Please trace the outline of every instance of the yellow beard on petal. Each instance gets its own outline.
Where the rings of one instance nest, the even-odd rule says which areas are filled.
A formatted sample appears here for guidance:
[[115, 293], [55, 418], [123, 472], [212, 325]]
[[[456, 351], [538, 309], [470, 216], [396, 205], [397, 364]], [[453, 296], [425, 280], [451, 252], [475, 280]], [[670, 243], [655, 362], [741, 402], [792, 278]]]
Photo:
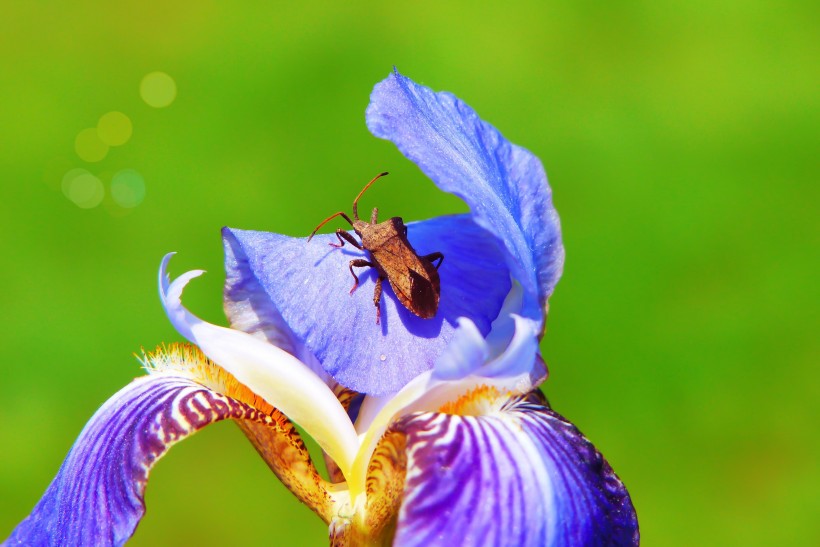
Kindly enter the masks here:
[[139, 359], [148, 374], [165, 373], [177, 374], [191, 379], [221, 394], [226, 395], [251, 406], [269, 415], [278, 414], [271, 405], [244, 385], [238, 382], [235, 377], [205, 356], [199, 348], [191, 344], [179, 343], [174, 343], [160, 346], [152, 352], [143, 351], [143, 356]]
[[216, 392], [246, 404], [269, 416], [270, 420], [261, 425], [236, 415], [238, 425], [271, 469], [289, 490], [327, 523], [333, 518], [334, 501], [329, 484], [319, 475], [303, 442], [299, 433], [287, 417], [245, 386], [237, 381], [235, 377], [205, 356], [200, 349], [193, 345], [176, 343], [161, 346], [152, 352], [144, 352], [140, 360], [148, 374], [165, 374], [185, 377]]
[[457, 400], [449, 402], [441, 406], [438, 411], [442, 413], [465, 416], [478, 416], [492, 414], [498, 412], [513, 395], [513, 393], [507, 390], [501, 391], [497, 388], [492, 386], [482, 385], [459, 397]]

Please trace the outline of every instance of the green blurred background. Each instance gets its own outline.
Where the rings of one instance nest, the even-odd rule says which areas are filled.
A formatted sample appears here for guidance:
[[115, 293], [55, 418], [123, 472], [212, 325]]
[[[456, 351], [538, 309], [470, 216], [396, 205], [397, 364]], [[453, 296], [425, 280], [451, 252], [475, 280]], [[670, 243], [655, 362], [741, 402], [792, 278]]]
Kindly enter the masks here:
[[[187, 290], [185, 304], [207, 319], [221, 323], [222, 225], [305, 236], [327, 213], [346, 208], [362, 184], [380, 170], [393, 173], [366, 198], [384, 214], [418, 219], [466, 209], [456, 198], [442, 194], [389, 144], [369, 136], [363, 118], [371, 88], [395, 66], [416, 81], [456, 93], [512, 140], [543, 158], [561, 217], [567, 254], [566, 270], [554, 296], [543, 348], [552, 372], [545, 389], [554, 405], [593, 439], [629, 487], [638, 512], [645, 545], [818, 545], [818, 386], [817, 299], [818, 233], [818, 9], [813, 2], [678, 2], [605, 4], [596, 2], [415, 2], [411, 5], [298, 3], [136, 2], [35, 2], [11, 0], [0, 23], [0, 151], [5, 301], [0, 386], [0, 539], [32, 509], [84, 424], [102, 402], [141, 371], [132, 353], [180, 338], [164, 317], [156, 292], [156, 272], [162, 254], [175, 249], [173, 273], [201, 267], [210, 271]], [[148, 510], [132, 544], [326, 544], [324, 525], [281, 486], [232, 423], [215, 425], [174, 448], [155, 469], [147, 493]], [[98, 162], [82, 161], [75, 150], [75, 137], [110, 111], [124, 112], [134, 125], [131, 139]], [[140, 98], [140, 81], [154, 70], [170, 74], [179, 91], [170, 106], [154, 109]], [[62, 191], [62, 174], [79, 167], [98, 177], [82, 187]], [[117, 191], [110, 184], [123, 168], [136, 171]]]

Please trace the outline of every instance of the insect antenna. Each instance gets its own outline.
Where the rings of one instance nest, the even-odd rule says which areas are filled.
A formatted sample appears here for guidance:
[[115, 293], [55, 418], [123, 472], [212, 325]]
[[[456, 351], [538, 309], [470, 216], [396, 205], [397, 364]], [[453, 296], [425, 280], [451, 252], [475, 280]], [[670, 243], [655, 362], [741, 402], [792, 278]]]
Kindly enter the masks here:
[[312, 232], [309, 237], [307, 241], [309, 242], [319, 229], [332, 219], [338, 216], [342, 217], [349, 223], [353, 226], [353, 223], [349, 217], [345, 213], [340, 211], [331, 215], [322, 221]]
[[357, 203], [358, 201], [364, 193], [374, 182], [380, 178], [389, 174], [388, 172], [382, 172], [376, 176], [369, 182], [367, 184], [361, 191], [354, 200], [353, 205], [353, 215], [354, 219], [359, 220], [358, 212], [357, 207]]

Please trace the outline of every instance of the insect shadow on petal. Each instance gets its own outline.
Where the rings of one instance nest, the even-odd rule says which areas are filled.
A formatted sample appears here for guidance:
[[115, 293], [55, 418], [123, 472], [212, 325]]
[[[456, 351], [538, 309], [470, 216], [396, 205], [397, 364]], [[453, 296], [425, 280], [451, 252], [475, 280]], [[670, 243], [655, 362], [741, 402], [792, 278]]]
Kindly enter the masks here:
[[364, 193], [374, 182], [389, 173], [383, 172], [368, 182], [354, 200], [352, 208], [353, 220], [342, 211], [330, 215], [315, 228], [308, 238], [308, 243], [319, 229], [335, 217], [340, 216], [346, 220], [360, 238], [361, 242], [348, 232], [338, 228], [335, 233], [339, 243], [330, 243], [332, 247], [341, 248], [346, 242], [369, 253], [371, 260], [355, 259], [350, 261], [349, 268], [355, 281], [350, 294], [359, 286], [359, 278], [352, 268], [369, 267], [376, 269], [378, 276], [376, 281], [373, 300], [376, 308], [376, 324], [380, 322], [380, 305], [383, 280], [387, 280], [402, 305], [420, 318], [431, 319], [437, 314], [440, 296], [440, 280], [438, 272], [444, 257], [440, 251], [421, 256], [414, 250], [407, 237], [407, 229], [401, 217], [393, 217], [383, 222], [378, 222], [378, 208], [373, 208], [369, 224], [358, 217], [358, 202]]

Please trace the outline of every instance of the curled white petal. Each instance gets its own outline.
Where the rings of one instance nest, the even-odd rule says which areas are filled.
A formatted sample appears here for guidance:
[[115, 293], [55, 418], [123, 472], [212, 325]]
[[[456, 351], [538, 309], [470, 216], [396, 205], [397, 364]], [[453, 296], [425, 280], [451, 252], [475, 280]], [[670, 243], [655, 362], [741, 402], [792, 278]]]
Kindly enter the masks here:
[[236, 379], [303, 428], [339, 466], [347, 478], [358, 446], [357, 435], [347, 414], [335, 395], [321, 379], [303, 363], [287, 352], [253, 336], [240, 331], [218, 326], [205, 322], [188, 311], [181, 303], [181, 293], [189, 281], [204, 272], [198, 270], [188, 272], [171, 282], [165, 271], [173, 253], [164, 256], [159, 273], [160, 296], [167, 314], [173, 325], [183, 336], [196, 345], [212, 360], [233, 375]]
[[490, 355], [490, 348], [478, 328], [473, 321], [465, 317], [459, 317], [458, 322], [458, 328], [450, 342], [438, 358], [434, 366], [433, 375], [434, 379], [449, 380], [465, 377], [486, 363]]
[[486, 340], [490, 355], [494, 357], [500, 355], [507, 347], [515, 333], [516, 324], [512, 317], [514, 315], [522, 315], [523, 305], [523, 289], [520, 283], [511, 277], [511, 288], [505, 299], [502, 308], [493, 322], [489, 333]]
[[[539, 323], [512, 313], [508, 319], [514, 326], [513, 334], [503, 351], [478, 369], [475, 374], [479, 376], [492, 377], [505, 385], [509, 385], [508, 380], [523, 375], [528, 375], [533, 369], [533, 365], [538, 348], [538, 337]], [[532, 389], [535, 385], [530, 385], [526, 389]], [[493, 383], [498, 387], [503, 387], [498, 383]]]

